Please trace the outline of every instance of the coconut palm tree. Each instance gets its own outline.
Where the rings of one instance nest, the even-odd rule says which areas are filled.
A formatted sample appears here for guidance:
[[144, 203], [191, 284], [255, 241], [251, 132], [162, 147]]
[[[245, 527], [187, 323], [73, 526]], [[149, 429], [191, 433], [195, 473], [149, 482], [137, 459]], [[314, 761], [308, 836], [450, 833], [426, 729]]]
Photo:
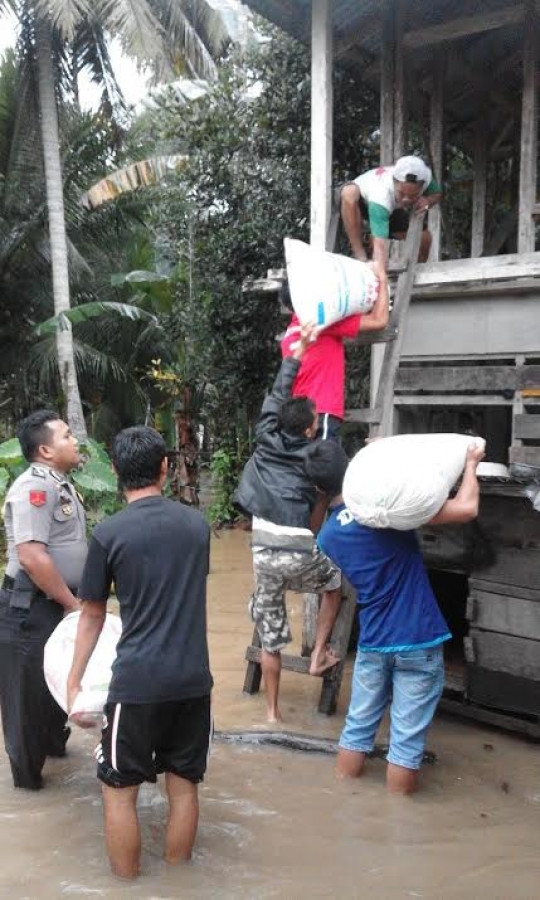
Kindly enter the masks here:
[[[59, 135], [59, 101], [67, 91], [76, 96], [77, 76], [82, 67], [91, 66], [94, 77], [104, 84], [111, 108], [119, 96], [104, 48], [103, 31], [122, 38], [125, 49], [153, 67], [162, 77], [166, 70], [177, 71], [183, 61], [190, 72], [208, 77], [216, 72], [213, 57], [222, 52], [229, 37], [220, 15], [204, 0], [99, 0], [0, 0], [0, 17], [7, 9], [15, 12], [19, 21], [23, 64], [38, 98], [46, 192], [55, 315], [60, 315], [70, 308], [69, 272]], [[68, 421], [74, 433], [84, 442], [86, 438], [86, 426], [77, 381], [71, 327], [57, 330], [58, 362]]]

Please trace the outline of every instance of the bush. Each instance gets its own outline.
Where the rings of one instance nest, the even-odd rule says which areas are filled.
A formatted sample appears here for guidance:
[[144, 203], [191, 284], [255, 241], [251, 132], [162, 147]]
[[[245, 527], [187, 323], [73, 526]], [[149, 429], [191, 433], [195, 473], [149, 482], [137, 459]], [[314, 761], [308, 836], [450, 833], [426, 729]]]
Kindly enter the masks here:
[[210, 467], [213, 481], [214, 499], [208, 513], [211, 524], [216, 526], [231, 525], [239, 518], [239, 514], [233, 503], [233, 495], [237, 485], [240, 472], [243, 462], [239, 453], [232, 453], [228, 450], [222, 449], [215, 452], [211, 458]]

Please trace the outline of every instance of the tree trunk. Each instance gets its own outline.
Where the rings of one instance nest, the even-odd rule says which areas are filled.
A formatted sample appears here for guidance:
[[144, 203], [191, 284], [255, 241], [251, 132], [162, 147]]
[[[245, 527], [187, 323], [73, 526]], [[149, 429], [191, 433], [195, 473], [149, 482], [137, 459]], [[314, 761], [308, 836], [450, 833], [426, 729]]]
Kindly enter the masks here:
[[[56, 103], [51, 31], [49, 22], [39, 17], [36, 21], [35, 37], [39, 79], [38, 85], [47, 201], [55, 316], [70, 309], [70, 302], [67, 241], [66, 237], [57, 107]], [[74, 435], [82, 442], [86, 441], [87, 433], [76, 375], [72, 332], [71, 325], [66, 329], [57, 331], [56, 342], [61, 383], [65, 399], [67, 421]]]

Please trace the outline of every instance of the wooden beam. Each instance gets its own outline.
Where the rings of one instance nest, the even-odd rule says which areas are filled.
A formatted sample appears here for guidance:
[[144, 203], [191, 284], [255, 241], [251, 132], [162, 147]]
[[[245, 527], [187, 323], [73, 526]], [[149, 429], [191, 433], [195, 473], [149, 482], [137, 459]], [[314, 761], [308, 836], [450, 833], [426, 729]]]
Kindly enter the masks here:
[[460, 282], [443, 285], [427, 285], [420, 287], [413, 286], [413, 296], [416, 301], [429, 299], [430, 301], [437, 300], [443, 300], [453, 296], [462, 299], [476, 297], [485, 298], [487, 294], [491, 297], [503, 295], [508, 296], [523, 295], [540, 292], [540, 284], [537, 278], [520, 278], [518, 279], [507, 279], [484, 281], [465, 283]]
[[[443, 175], [443, 154], [444, 114], [444, 83], [446, 68], [446, 58], [445, 53], [441, 51], [435, 63], [430, 101], [430, 155], [436, 180], [442, 185]], [[442, 212], [440, 204], [428, 210], [428, 226], [432, 236], [432, 244], [430, 254], [430, 261], [439, 261], [441, 253], [442, 225]]]
[[451, 392], [475, 391], [481, 393], [492, 392], [513, 391], [517, 389], [519, 382], [519, 371], [513, 366], [406, 366], [399, 369], [396, 379], [396, 391], [409, 392], [428, 391], [442, 393], [446, 391]]
[[367, 408], [363, 409], [356, 409], [352, 408], [345, 411], [345, 422], [372, 424], [378, 424], [381, 420], [382, 413], [380, 409], [371, 409]]
[[533, 219], [533, 208], [536, 202], [537, 132], [538, 123], [537, 76], [537, 27], [538, 23], [535, 0], [527, 0], [526, 11], [526, 25], [524, 33], [523, 58], [523, 83], [521, 133], [521, 149], [519, 195], [518, 254], [529, 252], [535, 249], [535, 223]]
[[405, 15], [404, 0], [395, 0], [394, 23], [394, 90], [393, 94], [394, 116], [394, 133], [393, 162], [405, 155], [408, 137], [405, 82], [405, 60], [403, 46], [403, 35]]
[[394, 21], [393, 0], [383, 0], [382, 17], [381, 56], [380, 109], [380, 163], [384, 166], [392, 165], [394, 161]]
[[333, 54], [332, 39], [332, 14], [333, 0], [312, 0], [312, 95], [311, 118], [311, 244], [320, 249], [325, 249], [331, 213], [332, 200], [331, 195], [333, 129], [333, 104], [332, 71]]
[[540, 641], [521, 638], [503, 634], [471, 628], [469, 632], [469, 637], [465, 639], [465, 644], [469, 650], [466, 656], [468, 662], [493, 671], [502, 672], [540, 682]]
[[532, 414], [520, 414], [514, 416], [513, 423], [513, 437], [519, 440], [540, 440], [540, 416]]
[[[471, 243], [471, 258], [480, 257], [484, 249], [485, 233], [487, 186], [488, 146], [488, 120], [487, 115], [481, 115], [476, 123], [473, 156], [473, 170], [474, 176], [473, 187], [472, 210]], [[485, 109], [489, 102], [485, 97], [482, 106]]]
[[502, 396], [477, 394], [477, 395], [466, 394], [458, 395], [454, 394], [412, 395], [401, 394], [403, 395], [395, 395], [394, 402], [395, 406], [435, 406], [462, 407], [473, 406], [477, 407], [492, 406], [512, 406], [512, 399], [506, 399]]
[[392, 320], [387, 328], [379, 331], [369, 332], [360, 332], [354, 340], [354, 346], [363, 346], [375, 344], [383, 344], [395, 340], [398, 332], [397, 326], [392, 323]]
[[487, 724], [508, 731], [526, 735], [536, 740], [540, 739], [540, 724], [535, 723], [504, 712], [499, 712], [469, 703], [453, 700], [443, 697], [438, 706], [438, 712], [447, 713], [459, 717]]
[[420, 49], [442, 42], [455, 40], [475, 34], [497, 29], [522, 21], [524, 14], [524, 4], [517, 4], [512, 6], [473, 16], [462, 17], [436, 25], [406, 32], [404, 36], [404, 46], [407, 50]]
[[526, 465], [531, 465], [540, 468], [540, 447], [530, 446], [518, 446], [516, 447], [511, 447], [509, 453], [509, 459], [510, 463], [520, 463]]
[[520, 373], [520, 386], [523, 390], [524, 394], [524, 399], [528, 396], [539, 396], [536, 393], [540, 385], [540, 365], [525, 365], [519, 369]]
[[512, 279], [526, 277], [540, 277], [540, 252], [518, 254], [509, 254], [491, 257], [482, 257], [478, 259], [469, 259], [451, 260], [442, 262], [418, 264], [415, 273], [415, 287], [427, 285], [483, 281], [488, 282], [505, 278]]

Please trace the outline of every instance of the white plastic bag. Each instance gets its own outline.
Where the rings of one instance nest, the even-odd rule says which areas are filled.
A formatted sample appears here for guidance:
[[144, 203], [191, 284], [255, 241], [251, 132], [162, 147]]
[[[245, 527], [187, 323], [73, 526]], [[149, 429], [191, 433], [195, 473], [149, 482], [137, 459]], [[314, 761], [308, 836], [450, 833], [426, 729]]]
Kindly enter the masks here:
[[391, 528], [399, 530], [410, 530], [426, 524], [437, 514], [448, 498], [449, 492], [460, 476], [464, 468], [467, 450], [472, 445], [485, 446], [484, 439], [458, 434], [444, 434], [400, 435], [374, 441], [359, 451], [348, 466], [343, 485], [343, 499], [355, 519], [362, 524], [375, 528]]
[[[76, 713], [83, 715], [85, 725], [101, 723], [103, 707], [106, 702], [111, 675], [111, 669], [116, 656], [116, 646], [121, 634], [121, 619], [117, 616], [107, 614], [101, 635], [90, 659], [82, 683], [82, 690], [78, 695], [71, 711], [71, 717]], [[67, 713], [67, 680], [72, 663], [80, 612], [73, 612], [66, 616], [58, 625], [47, 641], [44, 650], [44, 673], [49, 690], [56, 701]]]
[[316, 249], [298, 240], [286, 238], [284, 242], [288, 281], [292, 305], [301, 324], [313, 323], [324, 328], [346, 317], [354, 314], [370, 312], [376, 302], [379, 291], [379, 280], [371, 268], [367, 263]]

